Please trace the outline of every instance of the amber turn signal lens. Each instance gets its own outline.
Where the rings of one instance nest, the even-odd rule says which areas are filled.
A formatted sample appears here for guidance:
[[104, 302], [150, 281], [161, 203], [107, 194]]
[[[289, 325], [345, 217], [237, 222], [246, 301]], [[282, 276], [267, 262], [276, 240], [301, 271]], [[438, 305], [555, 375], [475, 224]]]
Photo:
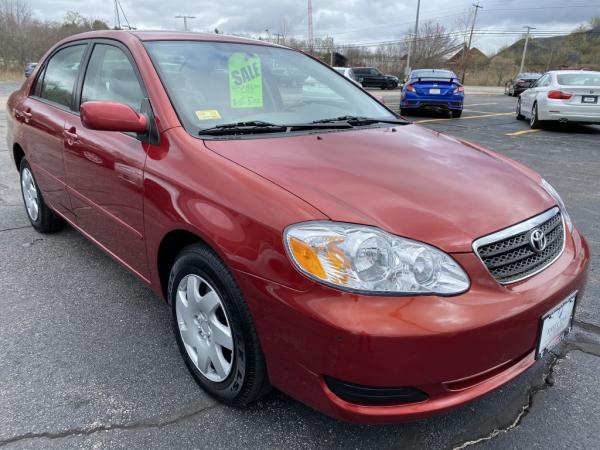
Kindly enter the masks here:
[[326, 279], [326, 274], [316, 253], [310, 246], [299, 240], [292, 237], [289, 241], [290, 248], [297, 263], [307, 272], [321, 279]]

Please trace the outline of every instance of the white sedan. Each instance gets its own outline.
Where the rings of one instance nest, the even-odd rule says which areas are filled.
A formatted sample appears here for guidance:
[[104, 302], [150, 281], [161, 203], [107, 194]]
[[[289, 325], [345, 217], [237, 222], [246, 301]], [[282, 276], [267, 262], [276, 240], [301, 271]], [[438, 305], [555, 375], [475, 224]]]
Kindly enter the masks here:
[[362, 86], [357, 80], [356, 76], [352, 68], [344, 67], [333, 67], [333, 69], [360, 86]]
[[530, 124], [531, 128], [539, 128], [545, 121], [555, 121], [563, 123], [572, 122], [594, 124], [600, 124], [600, 72], [579, 70], [558, 70], [548, 72], [540, 78], [528, 89], [521, 94], [518, 100], [516, 112], [517, 119], [528, 119]]

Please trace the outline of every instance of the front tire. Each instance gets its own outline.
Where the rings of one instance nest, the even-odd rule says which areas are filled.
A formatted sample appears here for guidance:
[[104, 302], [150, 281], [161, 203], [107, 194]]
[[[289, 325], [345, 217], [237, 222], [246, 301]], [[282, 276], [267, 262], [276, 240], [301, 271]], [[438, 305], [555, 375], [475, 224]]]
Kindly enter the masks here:
[[519, 120], [524, 120], [525, 118], [521, 111], [521, 98], [519, 97], [516, 108], [516, 119]]
[[452, 119], [453, 118], [460, 118], [462, 114], [462, 110], [451, 110]]
[[242, 407], [258, 399], [269, 390], [265, 361], [253, 321], [239, 286], [226, 266], [212, 250], [202, 244], [193, 244], [182, 250], [172, 268], [169, 280], [168, 295], [172, 308], [173, 327], [180, 351], [188, 368], [196, 381], [203, 389], [222, 402], [235, 407]]
[[23, 157], [20, 163], [20, 170], [21, 192], [27, 215], [32, 226], [40, 233], [51, 233], [57, 231], [62, 228], [64, 224], [63, 220], [52, 211], [46, 204], [34, 178], [32, 170], [27, 160]]

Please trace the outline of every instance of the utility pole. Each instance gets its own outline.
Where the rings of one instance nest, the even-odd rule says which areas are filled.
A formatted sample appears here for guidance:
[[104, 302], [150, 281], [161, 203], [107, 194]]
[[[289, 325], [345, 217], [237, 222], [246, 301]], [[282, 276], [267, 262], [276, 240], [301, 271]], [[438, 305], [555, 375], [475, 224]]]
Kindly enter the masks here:
[[409, 46], [405, 70], [405, 75], [408, 79], [411, 70], [410, 65], [410, 60], [411, 54], [413, 50], [413, 46], [416, 49], [417, 38], [420, 8], [420, 0], [417, 0], [417, 7], [415, 24], [414, 37], [414, 45], [412, 40], [409, 41]]
[[463, 53], [463, 63], [462, 80], [462, 84], [466, 83], [465, 82], [465, 78], [466, 70], [468, 62], [468, 55], [470, 51], [474, 29], [479, 8], [484, 8], [478, 4], [473, 4], [474, 9], [475, 8], [473, 20], [470, 32], [468, 44], [466, 49], [463, 48], [464, 55]]
[[524, 68], [524, 64], [526, 56], [526, 52], [527, 50], [530, 31], [537, 28], [535, 28], [530, 26], [526, 26], [523, 28], [527, 28], [527, 31], [524, 45], [521, 63], [519, 71], [520, 74], [522, 72]]
[[187, 19], [193, 19], [197, 18], [195, 16], [185, 15], [178, 15], [174, 17], [177, 19], [182, 18], [184, 23], [184, 31], [188, 31]]
[[115, 28], [116, 30], [120, 30], [121, 28], [120, 20], [119, 7], [118, 0], [116, 0], [114, 1], [115, 21]]
[[308, 42], [309, 54], [313, 55], [314, 45], [313, 22], [312, 8], [312, 4], [311, 0], [308, 0], [307, 10], [308, 16]]

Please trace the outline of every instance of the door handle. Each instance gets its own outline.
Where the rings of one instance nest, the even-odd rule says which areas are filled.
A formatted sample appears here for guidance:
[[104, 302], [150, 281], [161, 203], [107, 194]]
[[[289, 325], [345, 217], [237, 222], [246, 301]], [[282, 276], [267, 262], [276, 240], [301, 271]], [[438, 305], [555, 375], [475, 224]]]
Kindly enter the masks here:
[[63, 130], [63, 135], [67, 140], [68, 145], [72, 145], [76, 142], [78, 141], [78, 135], [77, 135], [75, 127], [72, 127], [68, 130]]
[[15, 118], [20, 121], [27, 123], [28, 123], [32, 116], [31, 110], [29, 108], [25, 111], [15, 110]]

